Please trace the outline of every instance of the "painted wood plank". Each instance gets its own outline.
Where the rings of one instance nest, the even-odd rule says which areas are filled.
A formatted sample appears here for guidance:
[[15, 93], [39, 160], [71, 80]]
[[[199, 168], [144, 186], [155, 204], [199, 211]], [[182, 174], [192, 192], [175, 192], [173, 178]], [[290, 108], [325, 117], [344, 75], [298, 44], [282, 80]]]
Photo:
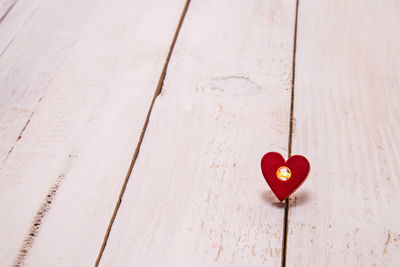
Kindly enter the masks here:
[[185, 2], [181, 0], [173, 1], [135, 1], [121, 0], [112, 2], [99, 0], [94, 8], [84, 28], [49, 84], [28, 126], [0, 170], [0, 213], [2, 217], [0, 231], [0, 261], [4, 266], [14, 264], [33, 266], [89, 266], [94, 264], [133, 154], [155, 91]]
[[14, 6], [17, 0], [1, 0], [0, 3], [0, 21], [1, 23], [6, 16], [7, 16], [10, 11]]
[[156, 100], [143, 142], [101, 261], [99, 266], [279, 266], [281, 261], [283, 218], [283, 206], [279, 204], [267, 187], [260, 170], [260, 161], [263, 154], [270, 150], [287, 151], [289, 121], [292, 51], [295, 10], [295, 1], [215, 1], [191, 1], [169, 65], [162, 93]]
[[398, 266], [400, 259], [400, 140], [400, 37], [400, 3], [396, 1], [300, 1], [298, 32], [294, 113], [296, 122], [292, 152], [307, 155], [311, 161], [311, 175], [301, 191], [294, 195], [289, 213], [289, 230], [287, 256], [287, 266]]
[[60, 65], [74, 44], [91, 14], [92, 6], [98, 0], [91, 0], [79, 5], [71, 5], [70, 1], [60, 0], [43, 0], [38, 5], [34, 2], [17, 2], [0, 26], [0, 46], [3, 45], [0, 60], [0, 163], [3, 164], [13, 149], [16, 142], [18, 142], [21, 134], [33, 115], [38, 104], [44, 95]]
[[20, 30], [27, 22], [31, 17], [31, 16], [38, 6], [39, 0], [4, 0], [0, 2], [0, 55], [2, 55], [7, 48], [13, 41], [16, 36], [20, 31]]

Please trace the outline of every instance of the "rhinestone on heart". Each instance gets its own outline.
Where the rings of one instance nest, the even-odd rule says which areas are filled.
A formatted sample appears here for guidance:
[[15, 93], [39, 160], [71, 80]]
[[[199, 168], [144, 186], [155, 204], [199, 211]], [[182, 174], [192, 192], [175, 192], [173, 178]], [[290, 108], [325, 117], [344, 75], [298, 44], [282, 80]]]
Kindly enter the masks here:
[[285, 166], [281, 166], [280, 169], [279, 167], [276, 173], [277, 178], [281, 180], [281, 181], [285, 181], [289, 180], [291, 176], [291, 172], [289, 168]]

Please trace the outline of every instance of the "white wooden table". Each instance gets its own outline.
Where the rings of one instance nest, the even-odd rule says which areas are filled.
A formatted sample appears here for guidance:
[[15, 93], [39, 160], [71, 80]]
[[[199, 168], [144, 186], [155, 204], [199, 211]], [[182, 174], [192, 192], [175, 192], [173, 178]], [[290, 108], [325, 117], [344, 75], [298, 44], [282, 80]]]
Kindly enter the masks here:
[[[358, 266], [400, 266], [400, 2], [393, 0], [298, 0], [191, 0], [106, 0], [0, 0], [0, 266]], [[270, 191], [261, 174], [260, 161], [263, 154], [270, 151], [305, 155], [311, 161], [311, 173], [302, 188], [291, 196], [287, 210]]]

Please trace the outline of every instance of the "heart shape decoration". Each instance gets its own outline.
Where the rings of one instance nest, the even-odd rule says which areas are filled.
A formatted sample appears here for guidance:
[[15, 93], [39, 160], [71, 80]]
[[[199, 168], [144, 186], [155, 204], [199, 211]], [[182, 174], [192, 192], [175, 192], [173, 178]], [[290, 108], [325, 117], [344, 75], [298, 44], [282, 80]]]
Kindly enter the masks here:
[[266, 181], [277, 198], [281, 201], [285, 200], [289, 196], [300, 187], [307, 177], [310, 169], [310, 165], [308, 160], [304, 156], [298, 155], [292, 156], [286, 161], [282, 155], [276, 152], [269, 152], [262, 157], [261, 163], [261, 167], [263, 175]]

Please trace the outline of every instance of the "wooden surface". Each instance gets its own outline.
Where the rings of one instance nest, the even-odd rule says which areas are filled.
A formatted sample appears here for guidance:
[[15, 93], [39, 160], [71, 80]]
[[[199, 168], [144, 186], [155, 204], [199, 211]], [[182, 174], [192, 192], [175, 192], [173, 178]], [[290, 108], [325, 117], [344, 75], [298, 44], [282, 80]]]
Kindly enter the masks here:
[[287, 266], [398, 266], [400, 262], [400, 115], [400, 3], [395, 1], [382, 2], [378, 1], [301, 1], [299, 8], [294, 107], [295, 126], [292, 152], [307, 155], [311, 162], [311, 175], [302, 190], [293, 196], [292, 206], [289, 210], [289, 229], [287, 255]]
[[49, 1], [45, 0], [40, 3], [24, 1], [15, 2], [7, 1], [3, 2], [3, 7], [8, 6], [3, 13], [3, 19], [0, 24], [0, 68], [1, 72], [0, 81], [1, 90], [0, 103], [0, 123], [1, 127], [0, 152], [0, 162], [4, 163], [13, 149], [25, 125], [29, 124], [31, 118], [63, 60], [75, 41], [91, 11], [92, 0], [81, 6], [69, 5], [64, 1]]
[[[1, 262], [5, 265], [16, 263], [34, 266], [89, 266], [95, 261], [127, 171], [134, 152], [151, 102], [155, 92], [185, 1], [156, 1], [143, 3], [139, 1], [121, 1], [117, 4], [110, 6], [108, 1], [97, 1], [91, 10], [86, 10], [88, 18], [80, 18], [84, 23], [80, 33], [74, 41], [66, 58], [59, 60], [62, 52], [54, 51], [55, 60], [63, 61], [49, 80], [47, 88], [24, 83], [26, 74], [3, 72], [6, 83], [15, 75], [16, 82], [20, 82], [23, 97], [1, 114], [17, 116], [14, 107], [25, 105], [24, 100], [30, 91], [46, 89], [26, 128], [21, 124], [14, 139], [18, 141], [4, 162], [0, 171], [1, 178], [0, 197], [2, 219], [0, 234], [1, 246]], [[48, 36], [43, 37], [46, 42], [38, 45], [45, 55], [58, 47], [69, 46], [51, 32], [52, 22], [59, 19], [65, 22], [79, 15], [76, 10], [84, 7], [75, 4], [73, 10], [64, 9], [69, 1], [58, 1], [57, 5], [51, 0], [47, 6], [39, 6], [30, 19], [44, 20], [53, 6], [64, 10], [54, 10], [54, 17], [50, 18], [41, 25], [26, 23], [33, 28], [25, 34], [39, 35], [38, 30], [49, 31]], [[13, 46], [31, 47], [31, 42], [15, 40], [1, 58], [4, 65], [17, 56], [12, 53]], [[18, 70], [32, 75], [33, 66], [19, 63]], [[2, 87], [3, 93], [9, 93], [13, 88]], [[37, 72], [46, 76], [46, 69]], [[20, 60], [26, 60], [34, 50]], [[160, 21], [154, 21], [153, 17], [161, 17]], [[59, 13], [66, 14], [67, 18], [60, 17]], [[50, 35], [56, 44], [49, 42]]]
[[[49, 87], [60, 66], [74, 43], [90, 13], [90, 5], [84, 6], [66, 5], [66, 1], [42, 1], [42, 5], [38, 6], [35, 2], [19, 1], [9, 11], [0, 24], [1, 47], [0, 68], [1, 103], [0, 112], [1, 133], [0, 152], [0, 171], [1, 181], [0, 192], [2, 220], [0, 232], [1, 240], [0, 260], [5, 265], [9, 265], [14, 261], [25, 238], [29, 237], [30, 228], [36, 214], [55, 180], [60, 173], [54, 173], [59, 166], [55, 166], [52, 160], [55, 156], [64, 157], [58, 150], [56, 143], [49, 140], [44, 140], [58, 135], [62, 138], [62, 133], [57, 133], [55, 129], [60, 129], [57, 121], [50, 118], [41, 123], [36, 118], [39, 113], [51, 113], [58, 111], [59, 116], [65, 116], [58, 103], [54, 103], [52, 110], [48, 107], [38, 107], [46, 101], [44, 96], [51, 91]], [[32, 130], [31, 126], [39, 130]], [[60, 143], [66, 140], [61, 138]], [[48, 12], [51, 7], [52, 12]]]
[[[288, 266], [397, 266], [400, 261], [400, 174], [400, 22], [400, 2], [392, 0], [344, 1], [270, 1], [192, 0], [188, 6], [185, 0], [117, 1], [91, 0], [81, 2], [61, 0], [0, 0], [0, 266], [140, 266], [281, 266], [283, 258]], [[269, 151], [277, 151], [287, 156], [290, 135], [292, 154], [303, 154], [311, 160], [311, 174], [303, 187], [290, 198], [287, 239], [284, 243], [284, 206], [272, 195], [261, 174], [259, 163], [263, 154]], [[291, 104], [293, 100], [293, 129], [290, 133]], [[286, 243], [287, 255], [281, 254]]]
[[[156, 100], [138, 159], [135, 165], [117, 217], [112, 229], [100, 266], [132, 266], [136, 263], [145, 263], [150, 266], [202, 266], [210, 265], [223, 266], [244, 266], [279, 265], [281, 260], [283, 209], [269, 202], [263, 179], [259, 179], [259, 160], [266, 150], [286, 151], [290, 100], [291, 68], [291, 58], [295, 5], [261, 1], [236, 2], [208, 0], [191, 3], [172, 55], [162, 93]], [[207, 17], [208, 22], [204, 23], [203, 17]]]

